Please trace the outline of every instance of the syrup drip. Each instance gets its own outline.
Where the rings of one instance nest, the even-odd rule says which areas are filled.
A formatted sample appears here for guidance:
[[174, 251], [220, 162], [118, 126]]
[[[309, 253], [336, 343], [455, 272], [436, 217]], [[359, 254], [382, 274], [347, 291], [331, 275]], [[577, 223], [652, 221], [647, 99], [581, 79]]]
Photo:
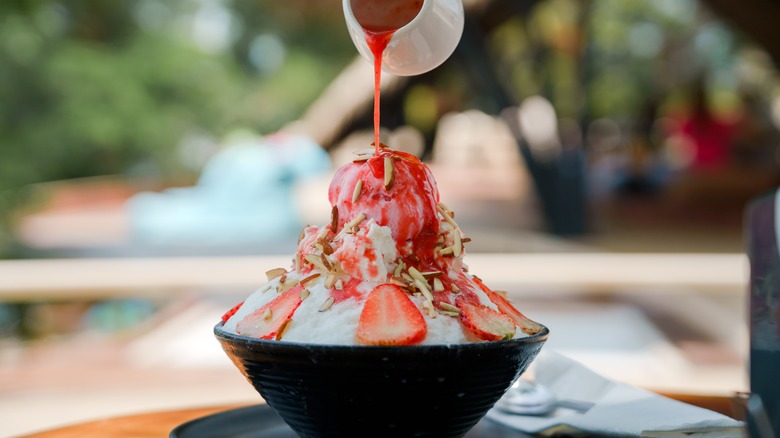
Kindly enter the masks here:
[[382, 55], [396, 29], [384, 30], [375, 30], [365, 29], [366, 39], [368, 45], [374, 57], [374, 115], [373, 119], [374, 125], [374, 141], [375, 153], [378, 155], [380, 151], [380, 99], [381, 92], [380, 87], [381, 77]]

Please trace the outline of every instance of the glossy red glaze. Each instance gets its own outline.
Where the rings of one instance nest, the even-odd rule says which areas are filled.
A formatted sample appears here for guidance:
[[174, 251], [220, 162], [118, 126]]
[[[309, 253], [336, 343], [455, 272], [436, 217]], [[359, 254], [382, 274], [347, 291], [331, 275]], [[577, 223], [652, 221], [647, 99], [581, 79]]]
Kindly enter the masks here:
[[[339, 222], [338, 229], [361, 213], [365, 213], [368, 219], [374, 219], [379, 225], [388, 226], [398, 246], [399, 254], [408, 252], [404, 248], [408, 240], [419, 238], [419, 246], [426, 245], [431, 247], [427, 250], [432, 259], [434, 239], [426, 236], [439, 234], [439, 223], [436, 207], [439, 200], [439, 194], [432, 173], [418, 158], [405, 152], [383, 149], [379, 154], [364, 162], [349, 163], [338, 170], [333, 179], [329, 188], [329, 202], [338, 208]], [[393, 158], [394, 174], [394, 184], [387, 190], [384, 185], [384, 157]], [[362, 188], [356, 202], [352, 202], [353, 193], [358, 181], [362, 181]]]
[[330, 292], [330, 296], [334, 298], [334, 303], [337, 303], [352, 298], [350, 299], [360, 300], [363, 295], [356, 289], [362, 282], [362, 280], [354, 278], [352, 278], [346, 282], [341, 290], [336, 289], [332, 288]]

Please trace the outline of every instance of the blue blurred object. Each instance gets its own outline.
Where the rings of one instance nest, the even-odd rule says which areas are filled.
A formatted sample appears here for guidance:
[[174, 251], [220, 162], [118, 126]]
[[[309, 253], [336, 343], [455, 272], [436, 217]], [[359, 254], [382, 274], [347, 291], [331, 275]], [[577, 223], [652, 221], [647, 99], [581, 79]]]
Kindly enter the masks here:
[[154, 314], [156, 310], [154, 305], [151, 301], [142, 299], [115, 299], [96, 303], [88, 311], [84, 316], [83, 322], [86, 328], [103, 332], [115, 332], [130, 329], [137, 326], [147, 320]]
[[245, 136], [231, 141], [207, 162], [195, 186], [184, 188], [172, 188], [159, 193], [145, 192], [132, 197], [126, 205], [133, 238], [146, 244], [165, 246], [242, 246], [279, 240], [297, 236], [303, 225], [296, 207], [293, 188], [296, 183], [306, 178], [320, 176], [331, 169], [330, 157], [323, 148], [305, 136], [277, 133], [265, 137]]

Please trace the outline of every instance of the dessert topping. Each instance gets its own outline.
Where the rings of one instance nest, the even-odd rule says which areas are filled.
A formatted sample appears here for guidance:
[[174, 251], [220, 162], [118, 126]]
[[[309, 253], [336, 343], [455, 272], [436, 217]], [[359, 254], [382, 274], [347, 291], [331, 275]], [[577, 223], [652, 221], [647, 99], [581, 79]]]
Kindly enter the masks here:
[[241, 335], [264, 339], [279, 339], [283, 330], [291, 319], [295, 311], [302, 302], [300, 294], [303, 286], [299, 285], [285, 292], [247, 316], [238, 323], [236, 327], [236, 332]]
[[221, 318], [222, 322], [226, 322], [229, 318], [233, 316], [243, 304], [243, 300], [242, 302], [238, 304], [226, 312]]
[[512, 305], [504, 296], [488, 288], [478, 277], [474, 276], [474, 281], [485, 293], [491, 302], [496, 305], [501, 312], [511, 318], [520, 328], [524, 332], [528, 334], [535, 334], [540, 332], [542, 328], [539, 324], [529, 319]]
[[421, 342], [427, 334], [427, 326], [424, 318], [417, 307], [400, 287], [389, 284], [383, 284], [375, 288], [369, 293], [360, 316], [357, 329], [357, 338], [360, 343], [368, 345], [411, 345]]
[[333, 304], [335, 300], [332, 296], [327, 298], [321, 307], [320, 306], [319, 312], [323, 312], [329, 310]]
[[510, 317], [491, 308], [470, 300], [460, 296], [456, 302], [456, 306], [460, 309], [459, 318], [461, 324], [465, 332], [480, 340], [493, 341], [508, 340], [514, 336], [516, 329], [515, 324]]
[[287, 270], [283, 268], [276, 268], [266, 271], [266, 275], [269, 282], [270, 281], [285, 274]]

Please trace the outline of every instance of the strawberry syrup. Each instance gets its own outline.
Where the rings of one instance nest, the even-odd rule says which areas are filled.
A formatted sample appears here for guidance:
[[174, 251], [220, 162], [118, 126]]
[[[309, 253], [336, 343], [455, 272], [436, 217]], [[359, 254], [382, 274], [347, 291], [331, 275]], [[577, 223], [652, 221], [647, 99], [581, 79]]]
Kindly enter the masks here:
[[374, 141], [375, 151], [378, 156], [380, 149], [380, 84], [381, 78], [382, 56], [384, 51], [393, 35], [397, 29], [383, 30], [373, 30], [365, 29], [366, 39], [368, 45], [374, 57], [374, 115], [373, 119], [374, 125]]

